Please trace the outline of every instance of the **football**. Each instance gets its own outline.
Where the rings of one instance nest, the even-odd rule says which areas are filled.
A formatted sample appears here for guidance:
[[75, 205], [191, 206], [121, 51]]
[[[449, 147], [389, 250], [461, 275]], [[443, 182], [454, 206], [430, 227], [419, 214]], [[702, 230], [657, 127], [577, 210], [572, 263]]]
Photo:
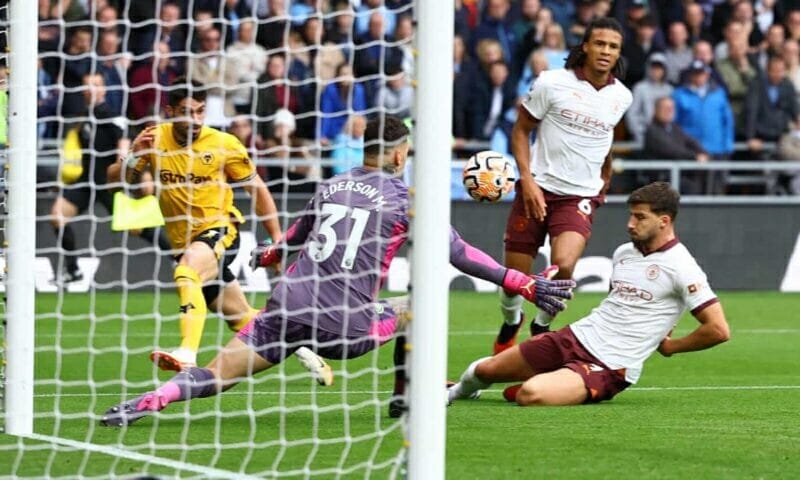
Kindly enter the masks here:
[[511, 163], [503, 154], [489, 150], [479, 152], [469, 158], [463, 170], [462, 179], [464, 187], [469, 195], [475, 200], [481, 202], [495, 202], [501, 199], [514, 188], [515, 172]]

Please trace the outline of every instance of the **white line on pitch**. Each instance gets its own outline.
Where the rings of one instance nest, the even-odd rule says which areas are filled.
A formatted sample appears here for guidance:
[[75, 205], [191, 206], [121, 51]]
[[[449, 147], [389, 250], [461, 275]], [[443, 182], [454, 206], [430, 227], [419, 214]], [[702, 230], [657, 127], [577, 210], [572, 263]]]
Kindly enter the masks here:
[[[658, 391], [712, 391], [735, 390], [749, 391], [766, 390], [800, 390], [800, 385], [746, 385], [740, 386], [730, 385], [726, 386], [664, 386], [642, 387], [631, 387], [625, 391], [633, 391], [647, 392]], [[354, 391], [328, 390], [318, 389], [320, 390], [284, 391], [236, 391], [236, 390], [225, 392], [224, 396], [267, 395], [277, 396], [284, 395], [291, 396], [316, 394], [315, 395], [341, 395], [345, 394], [354, 395], [384, 395], [393, 394], [390, 390], [370, 391]], [[35, 397], [40, 398], [63, 397], [120, 397], [120, 393], [60, 393], [58, 394], [36, 394]], [[484, 392], [502, 392], [502, 389], [489, 389]]]
[[57, 444], [83, 451], [84, 450], [105, 454], [114, 457], [120, 457], [135, 461], [162, 466], [169, 468], [173, 468], [178, 471], [190, 471], [211, 478], [221, 478], [232, 479], [255, 478], [241, 473], [218, 469], [187, 463], [183, 463], [175, 460], [143, 454], [125, 449], [117, 448], [112, 446], [95, 444], [67, 439], [59, 437], [37, 434], [23, 435], [24, 438]]
[[[760, 329], [735, 329], [731, 332], [735, 335], [738, 334], [796, 334], [800, 333], [800, 329], [785, 328], [781, 329], [777, 328], [775, 329], [764, 328]], [[58, 336], [61, 338], [106, 338], [111, 337], [116, 338], [120, 338], [120, 333], [95, 333], [90, 337], [84, 333], [63, 333]], [[449, 336], [492, 336], [497, 334], [497, 330], [489, 330], [459, 331], [449, 331]], [[154, 338], [153, 332], [145, 333], [129, 333], [125, 337], [136, 338]], [[48, 333], [46, 334], [37, 334], [36, 338], [55, 338], [55, 334]], [[159, 338], [171, 338], [173, 334], [165, 334]], [[677, 333], [687, 333], [691, 330], [678, 330]]]

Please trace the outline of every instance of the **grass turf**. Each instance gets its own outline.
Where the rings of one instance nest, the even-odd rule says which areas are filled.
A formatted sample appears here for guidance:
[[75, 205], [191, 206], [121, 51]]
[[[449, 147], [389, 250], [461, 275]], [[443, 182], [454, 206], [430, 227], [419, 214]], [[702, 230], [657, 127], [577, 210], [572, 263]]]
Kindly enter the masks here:
[[[160, 296], [150, 294], [42, 295], [37, 296], [36, 433], [62, 439], [57, 447], [49, 442], [0, 435], [0, 477], [84, 476], [101, 478], [138, 475], [212, 477], [215, 469], [265, 476], [333, 478], [343, 470], [342, 478], [362, 478], [374, 467], [371, 478], [388, 478], [402, 447], [402, 424], [385, 416], [392, 384], [391, 345], [353, 361], [333, 362], [338, 382], [329, 389], [315, 386], [293, 359], [219, 397], [174, 405], [155, 418], [145, 419], [125, 430], [97, 427], [97, 418], [107, 407], [169, 378], [148, 364], [147, 355], [154, 345], [169, 348], [177, 344], [176, 300], [169, 291]], [[504, 403], [498, 387], [485, 393], [479, 401], [458, 403], [448, 409], [447, 469], [449, 478], [793, 478], [800, 472], [800, 423], [797, 411], [800, 394], [800, 319], [798, 295], [771, 293], [723, 293], [721, 297], [733, 332], [732, 341], [708, 352], [649, 359], [641, 382], [610, 402], [594, 406], [536, 409], [523, 409]], [[454, 380], [469, 362], [488, 353], [498, 321], [496, 295], [453, 292], [451, 300], [448, 373]], [[223, 344], [230, 336], [215, 317], [208, 318], [200, 362], [211, 359], [216, 345]], [[559, 321], [559, 325], [583, 316], [603, 297], [580, 293]], [[678, 335], [692, 329], [694, 320], [687, 316], [678, 327]], [[114, 451], [92, 452], [84, 443], [112, 447]], [[121, 458], [118, 450], [155, 458]], [[195, 466], [182, 468], [168, 462], [173, 460]], [[162, 312], [159, 322], [153, 319], [153, 310]], [[376, 376], [366, 367], [377, 367]]]

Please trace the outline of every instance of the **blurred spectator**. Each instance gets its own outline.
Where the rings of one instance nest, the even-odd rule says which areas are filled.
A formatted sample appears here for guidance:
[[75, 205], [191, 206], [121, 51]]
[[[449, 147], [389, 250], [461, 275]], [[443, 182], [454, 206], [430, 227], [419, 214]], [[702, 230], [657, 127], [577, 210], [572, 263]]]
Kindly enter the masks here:
[[375, 107], [385, 109], [387, 113], [403, 118], [411, 117], [411, 112], [414, 100], [414, 88], [409, 84], [408, 76], [403, 70], [396, 66], [388, 68], [385, 84], [377, 91], [373, 104]]
[[131, 57], [127, 52], [119, 54], [120, 39], [116, 29], [102, 30], [99, 35], [97, 46], [98, 62], [96, 71], [103, 76], [106, 90], [106, 104], [114, 115], [119, 115], [123, 113], [127, 74], [131, 61]]
[[509, 68], [503, 61], [497, 61], [489, 66], [489, 81], [488, 85], [479, 86], [472, 99], [473, 107], [471, 111], [471, 129], [473, 137], [483, 139], [489, 139], [505, 111], [514, 105], [515, 97], [515, 84], [509, 80]]
[[193, 56], [190, 61], [187, 73], [187, 78], [201, 83], [205, 86], [207, 94], [205, 103], [206, 109], [206, 124], [216, 129], [225, 129], [229, 123], [229, 117], [235, 113], [231, 110], [226, 111], [225, 98], [224, 93], [227, 85], [235, 83], [229, 78], [234, 73], [224, 65], [226, 60], [222, 53], [221, 46], [221, 33], [214, 27], [202, 31], [200, 39], [200, 50], [197, 55]]
[[263, 21], [259, 21], [257, 36], [257, 43], [267, 49], [269, 54], [273, 50], [280, 48], [284, 46], [286, 34], [290, 29], [291, 25], [286, 4], [288, 0], [269, 0], [269, 16]]
[[456, 145], [463, 143], [463, 140], [471, 137], [468, 114], [469, 110], [469, 100], [470, 96], [477, 72], [477, 68], [474, 63], [467, 54], [464, 40], [457, 34], [454, 38], [453, 54], [454, 62], [453, 105], [453, 135], [456, 139]]
[[572, 47], [581, 44], [585, 31], [589, 24], [595, 17], [595, 4], [594, 0], [577, 0], [576, 11], [574, 20], [570, 25], [567, 31], [566, 38], [567, 47]]
[[518, 49], [517, 57], [514, 61], [518, 69], [525, 64], [527, 59], [532, 51], [540, 45], [541, 31], [537, 36], [537, 18], [542, 7], [540, 0], [521, 0], [519, 17], [513, 21], [512, 30], [516, 39], [518, 39]]
[[[693, 47], [693, 60], [699, 60], [709, 68], [711, 73], [711, 80], [721, 87], [726, 90], [726, 86], [724, 80], [714, 66], [714, 61], [713, 48], [709, 42], [702, 40], [696, 43]], [[691, 69], [688, 67], [680, 73], [680, 86], [690, 82], [690, 73]]]
[[191, 51], [194, 55], [207, 52], [204, 48], [203, 42], [206, 34], [213, 30], [219, 33], [220, 38], [219, 42], [221, 46], [221, 30], [215, 26], [215, 16], [214, 12], [207, 10], [196, 10], [193, 16], [193, 21], [190, 26]]
[[251, 19], [245, 19], [239, 23], [238, 32], [238, 40], [230, 45], [226, 50], [226, 63], [225, 68], [231, 70], [230, 78], [234, 83], [235, 87], [230, 93], [227, 99], [231, 104], [232, 109], [237, 113], [246, 113], [251, 111], [253, 84], [264, 72], [267, 64], [267, 53], [263, 47], [255, 43], [255, 22]]
[[360, 115], [351, 115], [348, 119], [341, 133], [338, 134], [333, 144], [333, 148], [331, 152], [332, 168], [332, 174], [337, 175], [363, 164], [364, 133], [366, 126], [366, 118]]
[[75, 116], [84, 110], [83, 96], [80, 90], [85, 75], [91, 72], [93, 66], [92, 49], [92, 30], [81, 26], [72, 30], [68, 36], [68, 43], [65, 50], [65, 59], [63, 63], [62, 81], [65, 89], [60, 113], [65, 116]]
[[396, 27], [394, 34], [394, 39], [398, 44], [397, 48], [400, 61], [400, 66], [405, 73], [412, 79], [415, 72], [415, 57], [413, 41], [414, 33], [413, 20], [410, 16], [402, 15], [398, 17]]
[[[795, 125], [791, 131], [781, 136], [777, 146], [776, 157], [780, 160], [795, 162], [800, 162], [800, 125]], [[790, 195], [800, 195], [800, 171], [796, 170], [787, 170], [778, 173], [776, 193], [782, 193]]]
[[383, 5], [384, 0], [362, 0], [361, 4], [357, 7], [355, 17], [355, 24], [354, 24], [356, 36], [365, 36], [371, 28], [372, 18], [375, 14], [379, 16], [383, 19], [382, 23], [386, 31], [391, 32], [395, 30], [396, 18], [395, 12]]
[[765, 71], [767, 66], [767, 61], [770, 56], [782, 55], [783, 47], [786, 38], [784, 26], [780, 24], [776, 24], [771, 26], [766, 32], [765, 40], [759, 49], [757, 49], [756, 57], [757, 65], [760, 71]]
[[657, 42], [655, 36], [658, 29], [658, 26], [654, 17], [650, 15], [645, 15], [639, 19], [633, 37], [625, 42], [623, 50], [623, 54], [626, 60], [627, 71], [624, 81], [626, 85], [630, 88], [645, 77], [646, 70], [646, 60], [655, 52], [663, 51], [663, 45]]
[[135, 56], [151, 53], [152, 46], [159, 42], [165, 42], [169, 47], [171, 54], [171, 67], [182, 72], [186, 63], [186, 38], [184, 30], [180, 24], [181, 16], [180, 8], [175, 2], [167, 1], [162, 4], [159, 13], [159, 21], [157, 25], [146, 24], [146, 26], [133, 29], [129, 47]]
[[308, 19], [315, 15], [319, 10], [318, 5], [318, 0], [293, 0], [289, 9], [289, 13], [293, 26], [298, 27], [302, 26], [306, 21]]
[[554, 69], [563, 68], [567, 57], [569, 53], [567, 49], [562, 28], [558, 23], [549, 24], [545, 29], [542, 45], [540, 48], [545, 55], [548, 61], [548, 69]]
[[537, 50], [530, 54], [529, 59], [524, 68], [521, 77], [517, 83], [516, 96], [518, 100], [527, 94], [534, 82], [541, 72], [548, 69], [548, 61], [543, 51]]
[[707, 29], [712, 36], [711, 41], [714, 44], [718, 43], [723, 40], [725, 27], [730, 20], [734, 20], [733, 12], [735, 4], [742, 0], [714, 0], [705, 3], [713, 3], [713, 11], [711, 15], [711, 21]]
[[264, 157], [270, 160], [282, 160], [281, 164], [267, 166], [267, 179], [271, 192], [294, 192], [310, 193], [316, 191], [317, 182], [321, 179], [321, 171], [318, 160], [319, 157], [312, 152], [308, 144], [294, 135], [296, 126], [294, 114], [282, 108], [275, 113], [273, 136], [264, 139]]
[[664, 52], [665, 58], [665, 65], [667, 72], [667, 81], [674, 85], [678, 84], [680, 80], [680, 72], [687, 68], [691, 62], [693, 56], [692, 51], [688, 43], [689, 37], [686, 26], [683, 22], [677, 21], [670, 24], [668, 28], [667, 37], [667, 46]]
[[[644, 137], [643, 154], [645, 158], [657, 160], [695, 160], [700, 163], [709, 162], [709, 156], [697, 140], [684, 132], [680, 125], [675, 123], [675, 103], [671, 97], [662, 97], [656, 100], [653, 117], [646, 130]], [[687, 193], [694, 194], [701, 193], [702, 187], [697, 180], [699, 176], [689, 174], [683, 176], [681, 180], [681, 193]], [[640, 183], [649, 183], [655, 181], [669, 181], [669, 175], [664, 172], [645, 171], [640, 173], [639, 178]]]
[[[228, 131], [238, 139], [247, 150], [252, 160], [259, 158], [259, 152], [266, 148], [265, 142], [260, 135], [254, 134], [252, 123], [249, 116], [245, 115], [237, 115], [231, 121]], [[265, 166], [257, 166], [257, 171], [261, 178], [267, 178], [267, 171]]]
[[384, 73], [381, 67], [385, 68], [391, 64], [399, 64], [401, 60], [397, 54], [397, 51], [387, 45], [393, 39], [386, 34], [385, 21], [382, 15], [378, 13], [373, 13], [370, 17], [368, 31], [358, 37], [353, 67], [357, 77], [362, 77]]
[[669, 97], [673, 91], [673, 87], [667, 81], [666, 59], [664, 54], [657, 52], [651, 55], [647, 61], [647, 77], [636, 84], [632, 91], [633, 101], [625, 116], [625, 123], [629, 132], [637, 143], [643, 143], [646, 129], [653, 118], [656, 101], [660, 98]]
[[575, 0], [542, 0], [543, 6], [549, 9], [552, 13], [553, 21], [561, 26], [562, 31], [568, 29], [573, 17], [575, 13]]
[[[253, 17], [252, 9], [247, 7], [245, 3], [239, 0], [215, 0], [216, 5], [212, 6], [211, 11], [215, 12], [215, 17], [218, 21], [223, 35], [223, 44], [226, 49], [241, 37], [239, 30], [243, 22]], [[255, 39], [255, 25], [253, 25], [253, 31], [252, 35]], [[197, 5], [197, 0], [195, 0], [195, 5]]]
[[731, 18], [735, 19], [743, 24], [744, 30], [750, 47], [757, 47], [764, 39], [764, 33], [758, 26], [755, 20], [753, 5], [751, 0], [740, 0], [734, 3]]
[[[734, 147], [734, 121], [725, 90], [711, 80], [711, 68], [701, 60], [694, 60], [689, 68], [688, 82], [676, 88], [673, 94], [676, 110], [675, 122], [689, 135], [698, 140], [712, 159], [729, 159]], [[721, 172], [709, 174], [706, 186], [706, 193], [721, 194], [725, 192], [725, 174]]]
[[78, 0], [51, 0], [51, 13], [54, 18], [59, 18], [69, 23], [87, 19], [88, 15], [86, 8], [86, 3]]
[[258, 78], [258, 88], [256, 96], [255, 112], [258, 118], [257, 131], [262, 138], [268, 138], [273, 137], [273, 127], [272, 116], [280, 109], [287, 109], [293, 113], [299, 111], [299, 101], [296, 89], [287, 81], [286, 72], [285, 57], [277, 52], [269, 57], [265, 73]]
[[471, 32], [471, 28], [469, 22], [469, 11], [462, 0], [454, 0], [454, 35], [461, 37], [468, 45]]
[[756, 154], [763, 152], [763, 142], [775, 142], [798, 122], [800, 112], [796, 96], [796, 92], [792, 84], [786, 77], [786, 65], [783, 58], [775, 56], [770, 58], [765, 74], [759, 75], [747, 93], [744, 110], [745, 120], [745, 136], [750, 151]]
[[776, 23], [780, 18], [779, 14], [778, 1], [776, 0], [755, 0], [753, 4], [756, 25], [759, 30], [766, 35], [770, 26]]
[[352, 69], [348, 64], [342, 63], [337, 70], [336, 78], [325, 87], [320, 100], [320, 113], [322, 117], [320, 123], [320, 130], [317, 137], [323, 145], [329, 145], [334, 138], [341, 132], [349, 113], [355, 113], [364, 114], [368, 107], [364, 86], [354, 80]]
[[687, 28], [689, 36], [689, 44], [693, 45], [700, 41], [705, 41], [709, 42], [713, 40], [712, 36], [709, 31], [705, 27], [705, 13], [701, 5], [697, 3], [690, 3], [685, 6], [684, 18], [684, 22]]
[[354, 11], [348, 0], [339, 0], [335, 4], [331, 25], [327, 26], [323, 39], [323, 43], [337, 44], [340, 47], [347, 61], [352, 60], [352, 49], [351, 44], [355, 41], [354, 28]]
[[132, 119], [136, 120], [152, 116], [163, 116], [164, 110], [168, 103], [168, 88], [180, 74], [173, 66], [170, 57], [169, 43], [161, 41], [157, 44], [156, 49], [149, 63], [139, 65], [132, 70], [130, 78], [130, 93], [128, 109], [128, 116]]
[[117, 9], [109, 5], [105, 5], [97, 8], [95, 12], [94, 19], [97, 23], [100, 32], [112, 30], [117, 33], [120, 38], [125, 38], [127, 33], [127, 27], [125, 23], [119, 21], [119, 17]]
[[502, 50], [504, 62], [509, 65], [517, 61], [517, 53], [520, 39], [516, 37], [513, 27], [508, 14], [511, 6], [509, 0], [487, 0], [485, 12], [481, 21], [472, 34], [473, 48], [481, 39], [493, 39], [498, 41]]
[[717, 62], [717, 69], [725, 82], [727, 89], [732, 112], [737, 126], [736, 133], [739, 138], [744, 134], [744, 124], [742, 114], [747, 93], [758, 74], [758, 68], [747, 52], [747, 42], [743, 36], [731, 41], [727, 58]]
[[794, 87], [796, 92], [798, 93], [798, 99], [800, 102], [800, 45], [797, 40], [791, 39], [787, 39], [784, 43], [782, 51], [782, 55], [786, 64], [787, 73], [787, 77]]
[[[60, 18], [52, 16], [50, 0], [39, 0], [38, 19], [38, 49], [40, 53], [45, 52], [54, 52], [58, 50], [61, 33], [59, 26], [60, 22]], [[52, 74], [56, 70], [48, 68], [49, 73]], [[58, 60], [54, 58], [50, 60], [50, 63]]]
[[729, 44], [734, 41], [741, 39], [747, 43], [747, 35], [743, 23], [734, 19], [730, 19], [723, 30], [723, 39], [714, 46], [714, 56], [715, 60], [720, 61], [728, 57]]
[[54, 122], [50, 121], [45, 117], [51, 117], [57, 115], [57, 110], [60, 92], [60, 88], [54, 84], [50, 75], [44, 68], [41, 58], [38, 63], [37, 82], [37, 132], [38, 138], [52, 138], [55, 134]]
[[786, 15], [785, 21], [786, 31], [787, 37], [800, 41], [800, 10], [790, 10]]

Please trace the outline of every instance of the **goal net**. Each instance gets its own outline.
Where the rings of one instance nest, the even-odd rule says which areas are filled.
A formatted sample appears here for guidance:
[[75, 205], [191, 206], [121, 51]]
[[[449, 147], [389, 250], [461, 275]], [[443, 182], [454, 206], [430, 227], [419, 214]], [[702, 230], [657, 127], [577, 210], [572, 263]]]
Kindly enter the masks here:
[[[147, 358], [153, 349], [172, 350], [181, 344], [179, 299], [173, 274], [177, 250], [168, 250], [149, 193], [159, 194], [170, 180], [189, 183], [197, 178], [155, 176], [152, 183], [137, 190], [108, 176], [107, 167], [130, 151], [131, 140], [144, 129], [169, 120], [169, 95], [177, 78], [200, 83], [205, 94], [205, 125], [230, 133], [240, 141], [275, 200], [283, 233], [296, 220], [322, 180], [361, 164], [364, 122], [381, 115], [414, 116], [416, 11], [421, 2], [408, 1], [150, 0], [39, 2], [37, 88], [38, 120], [35, 126], [37, 137], [35, 255], [28, 269], [35, 286], [33, 433], [20, 436], [0, 435], [0, 477], [92, 478], [153, 476], [203, 478], [391, 478], [404, 476], [408, 454], [408, 415], [389, 417], [389, 402], [400, 399], [407, 405], [406, 393], [397, 396], [392, 342], [353, 360], [329, 359], [336, 383], [324, 387], [293, 357], [217, 396], [172, 404], [166, 409], [121, 429], [101, 426], [99, 421], [107, 408], [155, 388], [171, 378], [172, 373], [161, 371]], [[250, 305], [261, 310], [280, 276], [264, 269], [250, 270], [249, 254], [259, 241], [269, 238], [254, 201], [243, 188], [234, 188], [234, 203], [246, 221], [239, 227], [239, 250], [228, 267]], [[221, 308], [209, 310], [196, 360], [201, 367], [211, 360], [234, 335]], [[390, 267], [375, 259], [374, 270], [404, 288], [410, 279], [406, 258]], [[15, 28], [12, 1], [11, 22], [3, 22], [2, 31]]]

